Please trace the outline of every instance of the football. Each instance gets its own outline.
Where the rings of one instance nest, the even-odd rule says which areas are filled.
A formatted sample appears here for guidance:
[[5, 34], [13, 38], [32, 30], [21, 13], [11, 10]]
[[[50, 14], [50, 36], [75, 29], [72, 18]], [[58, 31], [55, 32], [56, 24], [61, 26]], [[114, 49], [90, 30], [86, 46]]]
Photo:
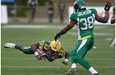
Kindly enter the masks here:
[[37, 55], [41, 55], [44, 56], [46, 54], [40, 49], [36, 49], [38, 50], [34, 53], [37, 57]]
[[40, 57], [43, 59], [47, 58], [46, 57], [46, 55], [44, 51], [40, 49], [36, 49], [38, 50], [34, 53], [37, 58]]

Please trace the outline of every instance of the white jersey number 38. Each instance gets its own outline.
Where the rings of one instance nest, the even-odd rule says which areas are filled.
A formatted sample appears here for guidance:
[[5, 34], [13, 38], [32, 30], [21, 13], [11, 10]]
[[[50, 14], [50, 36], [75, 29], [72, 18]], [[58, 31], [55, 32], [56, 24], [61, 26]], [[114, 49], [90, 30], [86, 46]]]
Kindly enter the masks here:
[[81, 17], [80, 22], [83, 23], [83, 27], [81, 27], [81, 30], [87, 30], [89, 27], [89, 29], [93, 28], [94, 19], [93, 16], [90, 16], [86, 18], [82, 18]]

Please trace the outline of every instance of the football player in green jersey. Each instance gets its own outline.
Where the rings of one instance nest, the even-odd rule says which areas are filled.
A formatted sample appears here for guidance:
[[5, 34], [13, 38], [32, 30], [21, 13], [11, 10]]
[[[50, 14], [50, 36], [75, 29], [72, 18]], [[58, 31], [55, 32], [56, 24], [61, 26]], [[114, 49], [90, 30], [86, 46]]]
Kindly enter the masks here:
[[75, 47], [70, 52], [70, 56], [71, 62], [72, 64], [71, 69], [70, 69], [63, 74], [68, 75], [72, 75], [74, 73], [77, 66], [77, 62], [78, 63], [84, 67], [86, 69], [93, 75], [99, 75], [99, 73], [92, 67], [88, 61], [84, 59], [85, 56], [88, 51], [93, 47], [94, 43], [94, 34], [93, 32], [94, 28], [94, 24], [95, 20], [99, 22], [106, 23], [108, 22], [109, 17], [109, 13], [110, 7], [113, 5], [109, 2], [108, 1], [104, 8], [105, 12], [105, 16], [103, 17], [99, 17], [101, 16], [97, 15], [97, 13], [96, 9], [86, 9], [86, 5], [84, 1], [82, 0], [76, 0], [74, 4], [75, 13], [74, 11], [70, 17], [70, 21], [71, 20], [63, 29], [56, 34], [54, 38], [55, 38], [56, 41], [60, 36], [64, 34], [72, 28], [75, 26], [73, 25], [77, 25], [78, 29], [78, 41]]
[[66, 65], [68, 64], [69, 58], [69, 53], [65, 51], [64, 50], [62, 47], [62, 45], [60, 41], [59, 40], [55, 41], [56, 40], [52, 41], [40, 41], [36, 43], [31, 45], [32, 46], [26, 47], [25, 46], [12, 43], [7, 43], [3, 46], [6, 48], [14, 48], [19, 50], [26, 54], [35, 54], [36, 58], [39, 60], [41, 60], [46, 59], [50, 62], [54, 61], [55, 59], [59, 59], [63, 57], [65, 57], [65, 59], [62, 63]]

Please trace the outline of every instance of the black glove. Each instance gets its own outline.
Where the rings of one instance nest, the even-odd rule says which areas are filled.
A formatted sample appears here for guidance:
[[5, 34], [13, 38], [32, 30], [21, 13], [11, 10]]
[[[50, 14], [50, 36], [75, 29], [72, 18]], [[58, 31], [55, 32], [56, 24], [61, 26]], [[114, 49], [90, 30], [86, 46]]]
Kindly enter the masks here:
[[43, 60], [44, 59], [42, 55], [38, 55], [35, 57], [39, 60]]
[[112, 6], [111, 2], [107, 2], [107, 3], [104, 8], [104, 10], [108, 12], [109, 11], [111, 6]]
[[59, 37], [60, 39], [60, 35], [58, 34], [56, 34], [54, 38], [55, 40], [56, 41]]

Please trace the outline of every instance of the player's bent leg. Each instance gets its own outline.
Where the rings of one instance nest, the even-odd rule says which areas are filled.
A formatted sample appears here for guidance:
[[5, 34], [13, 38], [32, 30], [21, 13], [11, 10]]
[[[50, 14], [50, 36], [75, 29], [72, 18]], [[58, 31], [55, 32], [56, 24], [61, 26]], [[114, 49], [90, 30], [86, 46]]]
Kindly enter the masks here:
[[73, 63], [71, 64], [76, 63], [75, 54], [75, 49], [71, 50], [69, 55], [70, 57], [71, 63]]
[[34, 54], [34, 52], [31, 47], [25, 47], [22, 45], [20, 45], [12, 43], [6, 43], [5, 45], [4, 43], [4, 48], [12, 48], [13, 50], [13, 48], [21, 51], [26, 54]]
[[27, 47], [24, 47], [22, 51], [24, 52], [22, 53], [29, 54], [34, 54], [34, 52], [31, 47], [31, 46]]
[[84, 56], [86, 55], [87, 51], [86, 52], [86, 47], [84, 47], [79, 51], [78, 52], [78, 53], [76, 57], [77, 63], [78, 63], [84, 67], [86, 69], [93, 75], [95, 74], [96, 75], [98, 74], [99, 75], [97, 71], [93, 68], [87, 60], [84, 60]]
[[88, 70], [91, 66], [88, 61], [87, 61], [83, 59], [78, 59], [78, 63], [84, 67], [84, 68]]
[[17, 49], [21, 51], [26, 54], [34, 54], [34, 52], [31, 47], [32, 46], [26, 47], [25, 46], [16, 44], [15, 47]]
[[70, 57], [72, 65], [70, 69], [63, 74], [66, 75], [73, 75], [75, 73], [76, 67], [76, 62], [77, 64], [76, 60], [75, 55], [77, 48], [75, 47], [74, 49], [70, 51]]
[[15, 48], [15, 45], [17, 44], [11, 43], [6, 43], [5, 45], [4, 43], [4, 48]]
[[77, 59], [77, 63], [78, 63], [84, 67], [86, 69], [93, 75], [99, 75], [99, 74], [90, 64], [87, 60], [84, 60], [84, 57], [87, 52], [86, 49], [86, 47], [83, 47], [82, 50], [78, 51], [78, 53], [76, 57]]
[[15, 47], [15, 49], [17, 49], [21, 51], [25, 50], [24, 49], [24, 47], [25, 46], [21, 45], [16, 44]]
[[78, 57], [77, 59], [78, 61], [77, 62], [90, 72], [92, 75], [100, 75], [90, 64], [88, 61], [83, 59], [84, 58]]

